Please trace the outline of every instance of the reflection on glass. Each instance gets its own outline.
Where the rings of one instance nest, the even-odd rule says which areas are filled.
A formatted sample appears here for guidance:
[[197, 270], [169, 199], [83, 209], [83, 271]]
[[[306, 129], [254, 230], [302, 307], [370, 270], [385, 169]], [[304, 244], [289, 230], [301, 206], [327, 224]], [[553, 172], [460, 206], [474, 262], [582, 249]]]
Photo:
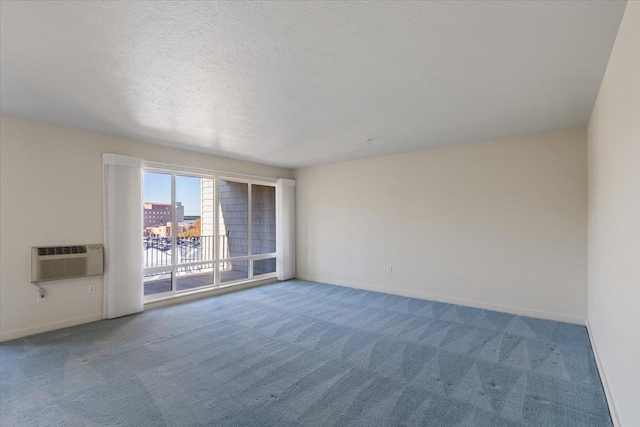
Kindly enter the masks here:
[[196, 177], [182, 176], [176, 176], [176, 206], [182, 211], [177, 213], [176, 264], [192, 263], [213, 260], [213, 180]]
[[144, 172], [143, 179], [143, 226], [142, 235], [143, 257], [143, 268], [171, 265], [171, 175], [162, 173]]
[[249, 260], [242, 260], [240, 261], [228, 261], [220, 263], [220, 283], [223, 284], [236, 281], [248, 279], [249, 275]]
[[166, 272], [143, 274], [144, 295], [148, 295], [157, 294], [165, 292], [168, 292], [172, 290], [172, 273], [169, 271]]
[[257, 260], [253, 261], [253, 277], [260, 275], [272, 273], [276, 273], [276, 258], [269, 258], [267, 259]]
[[205, 264], [207, 265], [202, 265], [187, 267], [182, 267], [177, 269], [176, 280], [176, 285], [177, 291], [183, 291], [213, 285], [214, 281], [214, 271], [213, 264]]
[[221, 259], [248, 255], [248, 184], [222, 180], [219, 183], [219, 250]]
[[276, 232], [275, 209], [275, 187], [271, 186], [253, 185], [251, 187], [251, 202], [252, 254], [276, 253]]

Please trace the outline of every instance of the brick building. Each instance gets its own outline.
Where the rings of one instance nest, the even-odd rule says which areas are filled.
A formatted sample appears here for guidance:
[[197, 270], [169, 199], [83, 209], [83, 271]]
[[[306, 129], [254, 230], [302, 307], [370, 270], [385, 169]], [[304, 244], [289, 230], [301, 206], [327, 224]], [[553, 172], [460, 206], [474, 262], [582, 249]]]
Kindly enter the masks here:
[[[152, 227], [165, 226], [171, 221], [171, 203], [160, 203], [150, 202], [148, 203], [144, 203], [144, 212], [143, 216], [144, 220], [144, 228]], [[184, 207], [181, 202], [176, 202], [177, 207], [176, 212], [177, 215], [176, 222], [179, 223], [184, 221]]]

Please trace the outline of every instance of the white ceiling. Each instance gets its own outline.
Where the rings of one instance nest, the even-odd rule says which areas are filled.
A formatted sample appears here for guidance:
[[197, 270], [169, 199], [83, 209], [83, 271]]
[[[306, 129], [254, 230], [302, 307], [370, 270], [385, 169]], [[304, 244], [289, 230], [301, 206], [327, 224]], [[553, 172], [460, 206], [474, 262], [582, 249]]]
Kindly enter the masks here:
[[626, 3], [617, 1], [459, 2], [416, 3], [368, 2], [223, 2], [217, 3], [97, 2], [1, 2], [1, 114], [276, 165], [298, 167], [551, 130], [583, 127], [588, 121]]

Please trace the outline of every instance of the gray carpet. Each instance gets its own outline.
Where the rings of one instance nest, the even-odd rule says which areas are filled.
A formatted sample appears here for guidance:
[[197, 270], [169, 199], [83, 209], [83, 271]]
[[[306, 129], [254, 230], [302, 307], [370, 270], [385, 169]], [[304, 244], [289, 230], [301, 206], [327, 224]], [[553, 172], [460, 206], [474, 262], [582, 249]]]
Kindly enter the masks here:
[[311, 282], [290, 281], [158, 309], [120, 319], [101, 321], [0, 344], [0, 426], [8, 426], [460, 426], [585, 426], [604, 427], [612, 425], [585, 327]]

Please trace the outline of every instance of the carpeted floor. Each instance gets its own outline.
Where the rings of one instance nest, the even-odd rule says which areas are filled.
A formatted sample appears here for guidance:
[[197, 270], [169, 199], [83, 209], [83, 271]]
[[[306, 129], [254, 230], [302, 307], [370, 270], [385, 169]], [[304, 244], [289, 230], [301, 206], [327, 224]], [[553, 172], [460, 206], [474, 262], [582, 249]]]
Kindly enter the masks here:
[[342, 287], [299, 281], [289, 281], [183, 304], [151, 310], [138, 315], [74, 327], [0, 344], [0, 426], [397, 426], [491, 426], [612, 426], [585, 327]]

